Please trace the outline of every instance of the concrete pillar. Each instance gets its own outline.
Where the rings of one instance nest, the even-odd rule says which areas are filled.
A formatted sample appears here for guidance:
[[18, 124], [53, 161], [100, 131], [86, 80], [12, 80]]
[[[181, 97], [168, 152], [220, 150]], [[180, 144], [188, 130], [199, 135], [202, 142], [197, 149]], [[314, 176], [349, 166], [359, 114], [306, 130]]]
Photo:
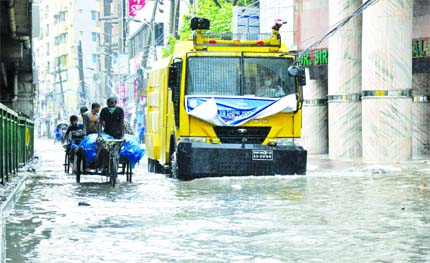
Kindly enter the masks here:
[[430, 74], [423, 63], [420, 63], [425, 57], [430, 55], [428, 51], [428, 46], [421, 42], [422, 39], [428, 38], [430, 30], [430, 1], [415, 1], [413, 8], [414, 11], [412, 37], [414, 41], [413, 47], [420, 47], [420, 50], [426, 50], [423, 52], [412, 52], [415, 57], [413, 60], [417, 65], [413, 65], [412, 86], [413, 103], [412, 104], [412, 121], [413, 137], [412, 142], [413, 146], [413, 159], [430, 159]]
[[412, 86], [413, 92], [412, 117], [412, 131], [413, 136], [412, 141], [413, 155], [413, 159], [429, 159], [430, 155], [430, 95], [430, 73], [417, 73], [412, 76], [413, 83]]
[[412, 76], [412, 52], [411, 48], [413, 7], [413, 0], [386, 0], [380, 1], [366, 9], [363, 14], [362, 71], [362, 114], [363, 150], [363, 162], [388, 162], [408, 160], [412, 158], [412, 114], [411, 110], [412, 102], [411, 98]]
[[[362, 20], [359, 16], [354, 18], [347, 24], [336, 32], [329, 40], [328, 86], [329, 150], [329, 158], [334, 159], [346, 159], [348, 160], [361, 159], [362, 155], [361, 110], [361, 104], [360, 100], [361, 92], [361, 32]], [[334, 25], [346, 17], [352, 14], [361, 4], [361, 0], [329, 0], [329, 25]]]
[[302, 109], [302, 117], [303, 121], [302, 126], [302, 145], [308, 152], [308, 154], [328, 154], [328, 118], [327, 114], [328, 110], [327, 105], [327, 80], [309, 80], [309, 73], [308, 69], [306, 73], [307, 83], [303, 88], [304, 98], [304, 103]]

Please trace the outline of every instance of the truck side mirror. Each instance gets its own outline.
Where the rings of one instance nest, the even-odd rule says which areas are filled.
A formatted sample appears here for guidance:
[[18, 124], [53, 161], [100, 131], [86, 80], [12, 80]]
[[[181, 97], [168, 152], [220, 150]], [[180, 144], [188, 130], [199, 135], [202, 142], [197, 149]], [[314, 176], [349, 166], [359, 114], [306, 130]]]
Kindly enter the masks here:
[[288, 68], [288, 74], [291, 76], [296, 77], [300, 86], [305, 86], [306, 84], [306, 79], [305, 70], [304, 68], [300, 66], [293, 65]]

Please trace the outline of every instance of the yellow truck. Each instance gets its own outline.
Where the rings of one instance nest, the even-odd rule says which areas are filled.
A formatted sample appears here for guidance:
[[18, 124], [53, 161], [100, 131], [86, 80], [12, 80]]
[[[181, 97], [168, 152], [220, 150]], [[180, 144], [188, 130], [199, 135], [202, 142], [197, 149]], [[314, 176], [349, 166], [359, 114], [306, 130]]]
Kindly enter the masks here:
[[181, 180], [191, 180], [197, 178], [222, 176], [273, 175], [306, 174], [307, 151], [301, 146], [295, 144], [295, 139], [301, 137], [303, 95], [302, 88], [305, 84], [304, 70], [296, 64], [296, 56], [288, 53], [287, 48], [281, 42], [279, 30], [283, 23], [279, 22], [272, 27], [272, 34], [264, 35], [241, 35], [204, 33], [210, 26], [209, 20], [202, 18], [194, 18], [190, 21], [193, 32], [193, 40], [178, 43], [172, 56], [156, 62], [149, 73], [147, 90], [146, 147], [149, 172], [164, 173]]

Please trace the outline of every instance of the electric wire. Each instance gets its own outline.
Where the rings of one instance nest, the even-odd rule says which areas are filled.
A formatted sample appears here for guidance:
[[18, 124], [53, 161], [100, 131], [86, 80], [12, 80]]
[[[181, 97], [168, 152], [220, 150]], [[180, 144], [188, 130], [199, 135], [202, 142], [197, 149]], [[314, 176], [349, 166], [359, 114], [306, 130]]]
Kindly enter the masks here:
[[329, 31], [324, 35], [317, 41], [310, 45], [306, 48], [298, 53], [299, 54], [297, 59], [294, 64], [299, 64], [303, 56], [306, 54], [315, 47], [319, 45], [325, 40], [329, 37], [331, 36], [342, 27], [346, 25], [352, 18], [359, 15], [363, 13], [365, 9], [379, 1], [380, 0], [367, 0], [349, 16], [346, 17], [330, 27]]

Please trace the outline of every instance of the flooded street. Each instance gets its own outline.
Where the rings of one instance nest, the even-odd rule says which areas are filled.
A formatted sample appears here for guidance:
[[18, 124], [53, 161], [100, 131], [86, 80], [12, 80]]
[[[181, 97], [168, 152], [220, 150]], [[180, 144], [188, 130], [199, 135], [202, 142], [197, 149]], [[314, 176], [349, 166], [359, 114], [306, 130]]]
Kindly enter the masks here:
[[[82, 176], [80, 185], [76, 183], [74, 176], [64, 174], [62, 165], [64, 156], [63, 150], [59, 144], [53, 144], [52, 140], [37, 140], [36, 149], [41, 158], [41, 163], [9, 218], [6, 227], [7, 251], [7, 262], [232, 262], [430, 262], [430, 165], [422, 162], [392, 165], [355, 165], [312, 158], [308, 162], [307, 176], [232, 177], [200, 179], [188, 182], [177, 181], [158, 174], [147, 174], [145, 161], [139, 164], [134, 172], [133, 183], [127, 183], [124, 176], [120, 175], [120, 182], [113, 189], [105, 178], [98, 176]], [[79, 206], [79, 202], [85, 202], [90, 206]]]

